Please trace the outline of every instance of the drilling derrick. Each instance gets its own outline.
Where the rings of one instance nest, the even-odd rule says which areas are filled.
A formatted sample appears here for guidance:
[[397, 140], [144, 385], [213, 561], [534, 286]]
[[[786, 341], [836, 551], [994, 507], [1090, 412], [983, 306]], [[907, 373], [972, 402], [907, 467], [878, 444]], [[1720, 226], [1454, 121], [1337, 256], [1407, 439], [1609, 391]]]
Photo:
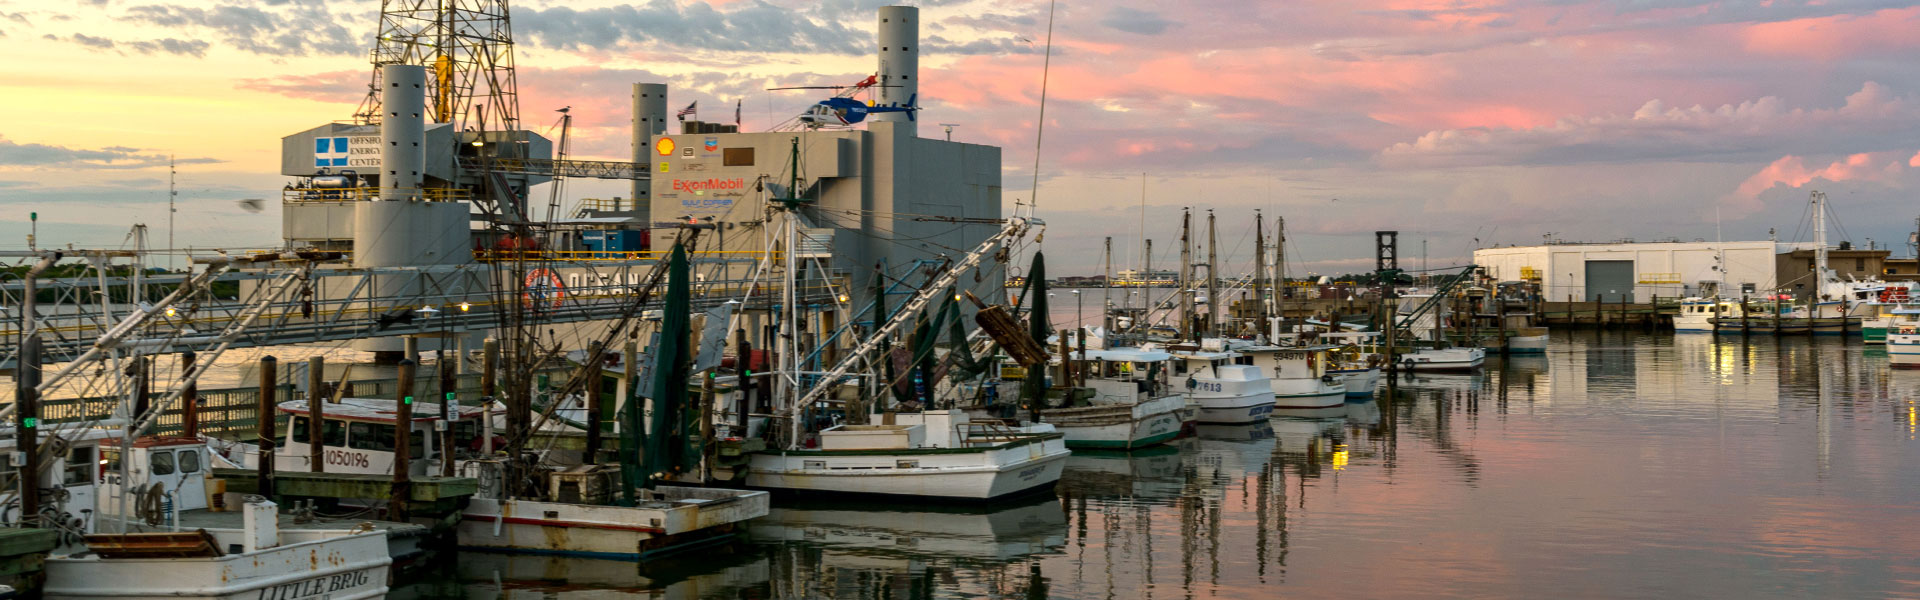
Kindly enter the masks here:
[[369, 59], [373, 66], [369, 93], [355, 113], [356, 121], [367, 125], [376, 121], [380, 112], [381, 66], [397, 64], [424, 66], [428, 71], [427, 115], [432, 123], [452, 123], [457, 131], [476, 130], [513, 131], [520, 127], [508, 0], [383, 0], [380, 18], [380, 31]]

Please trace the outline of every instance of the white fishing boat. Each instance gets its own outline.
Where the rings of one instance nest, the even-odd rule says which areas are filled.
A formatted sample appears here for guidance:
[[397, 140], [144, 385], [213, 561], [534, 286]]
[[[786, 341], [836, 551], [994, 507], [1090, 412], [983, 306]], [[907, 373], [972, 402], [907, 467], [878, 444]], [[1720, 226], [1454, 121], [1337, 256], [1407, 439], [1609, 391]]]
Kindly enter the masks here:
[[983, 501], [1048, 490], [1057, 482], [1066, 458], [1070, 455], [1064, 435], [1045, 423], [1015, 426], [994, 422], [975, 422], [961, 409], [872, 415], [868, 424], [842, 424], [819, 431], [811, 448], [769, 450], [750, 456], [745, 484], [753, 488], [800, 494], [813, 493], [909, 497], [953, 501]]
[[1506, 339], [1506, 344], [1505, 352], [1509, 354], [1541, 354], [1546, 352], [1549, 338], [1548, 328], [1543, 327], [1524, 327], [1514, 330], [1517, 335], [1509, 335]]
[[682, 551], [701, 545], [731, 540], [741, 523], [769, 514], [770, 504], [768, 493], [727, 489], [660, 485], [651, 490], [642, 490], [640, 500], [633, 506], [623, 506], [474, 498], [462, 512], [456, 535], [462, 548], [624, 560], [633, 560]]
[[306, 599], [349, 600], [384, 597], [389, 589], [391, 563], [386, 531], [369, 528], [332, 530], [280, 529], [277, 505], [257, 497], [243, 506], [245, 525], [242, 529], [201, 529], [171, 532], [88, 535], [84, 552], [47, 558], [43, 598], [66, 600], [151, 599], [218, 599], [223, 600]]
[[1690, 297], [1682, 300], [1679, 311], [1672, 319], [1673, 328], [1676, 333], [1695, 333], [1712, 332], [1716, 329], [1713, 319], [1717, 316], [1738, 316], [1740, 308], [1738, 301], [1720, 298]]
[[1164, 443], [1180, 434], [1182, 427], [1180, 412], [1186, 404], [1184, 396], [1168, 384], [1169, 353], [1130, 349], [1093, 351], [1074, 355], [1076, 362], [1090, 370], [1082, 388], [1090, 395], [1074, 400], [1072, 405], [1046, 408], [1038, 412], [1039, 421], [1052, 425], [1064, 435], [1067, 447], [1074, 448], [1132, 449]]
[[1920, 322], [1905, 322], [1897, 325], [1887, 333], [1886, 343], [1889, 362], [1894, 368], [1920, 368]]
[[[1208, 424], [1229, 424], [1263, 421], [1272, 413], [1275, 403], [1273, 383], [1261, 368], [1235, 361], [1242, 355], [1224, 350], [1206, 351], [1191, 345], [1174, 345], [1167, 349], [1173, 358], [1172, 382], [1176, 389], [1184, 389], [1188, 397], [1199, 404], [1198, 422]], [[1225, 345], [1217, 340], [1209, 340], [1207, 344], [1221, 348]]]
[[1454, 347], [1452, 348], [1420, 348], [1408, 354], [1403, 354], [1399, 358], [1401, 368], [1412, 371], [1439, 372], [1476, 370], [1483, 366], [1485, 359], [1485, 349], [1476, 347]]
[[[502, 498], [500, 463], [481, 452], [492, 441], [490, 428], [484, 426], [484, 410], [478, 406], [448, 406], [453, 423], [439, 424], [440, 403], [414, 402], [409, 439], [409, 473], [418, 477], [441, 472], [440, 460], [454, 460], [456, 473], [482, 480], [481, 493], [470, 500], [456, 529], [458, 544], [465, 548], [634, 560], [650, 557], [729, 537], [740, 522], [765, 515], [770, 507], [766, 492], [662, 485], [643, 493], [635, 506], [616, 506], [603, 502], [571, 502]], [[344, 398], [321, 405], [322, 452], [327, 472], [391, 475], [394, 468], [399, 401], [373, 398]], [[279, 411], [289, 415], [289, 427], [275, 454], [275, 470], [306, 471], [311, 468], [309, 428], [312, 416], [307, 400], [280, 402]], [[613, 470], [584, 466], [560, 473], [546, 472], [551, 498], [610, 500], [616, 482]], [[250, 445], [236, 445], [230, 453], [249, 468], [256, 467], [258, 452]], [[441, 448], [441, 427], [451, 430], [454, 444], [449, 450]]]
[[1380, 346], [1382, 334], [1377, 332], [1343, 331], [1322, 333], [1318, 339], [1326, 343], [1338, 345], [1338, 349], [1331, 351], [1329, 355], [1334, 362], [1327, 372], [1341, 380], [1346, 385], [1346, 397], [1351, 398], [1373, 397], [1386, 357]]
[[250, 496], [238, 512], [209, 512], [212, 498], [207, 481], [211, 469], [222, 464], [201, 439], [182, 437], [144, 437], [125, 444], [114, 438], [83, 436], [89, 450], [83, 454], [100, 459], [54, 471], [70, 484], [99, 477], [85, 529], [90, 532], [47, 559], [44, 597], [64, 599], [188, 598], [235, 599], [323, 597], [349, 599], [382, 597], [387, 591], [396, 552], [412, 553], [426, 528], [401, 524], [302, 522], [280, 514], [276, 503]]
[[1344, 379], [1330, 372], [1336, 366], [1329, 352], [1336, 346], [1283, 347], [1268, 345], [1251, 345], [1236, 348], [1236, 352], [1243, 355], [1271, 381], [1275, 409], [1295, 410], [1337, 407], [1345, 403], [1348, 391]]

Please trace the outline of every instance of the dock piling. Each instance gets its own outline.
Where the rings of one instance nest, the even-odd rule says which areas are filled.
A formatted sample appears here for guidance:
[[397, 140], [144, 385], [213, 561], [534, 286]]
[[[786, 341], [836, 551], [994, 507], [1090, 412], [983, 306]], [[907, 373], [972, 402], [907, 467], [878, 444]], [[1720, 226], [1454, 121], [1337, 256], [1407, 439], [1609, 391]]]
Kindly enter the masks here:
[[256, 480], [257, 488], [270, 498], [273, 488], [273, 476], [275, 464], [276, 423], [275, 418], [276, 401], [275, 396], [277, 389], [276, 382], [277, 358], [268, 354], [258, 360], [258, 403], [256, 411], [259, 451]]
[[[391, 492], [388, 508], [388, 520], [403, 522], [408, 521], [411, 482], [410, 471], [414, 391], [416, 364], [412, 359], [403, 359], [399, 364], [398, 394], [399, 398], [395, 417], [394, 456]], [[273, 489], [268, 486], [260, 489]]]

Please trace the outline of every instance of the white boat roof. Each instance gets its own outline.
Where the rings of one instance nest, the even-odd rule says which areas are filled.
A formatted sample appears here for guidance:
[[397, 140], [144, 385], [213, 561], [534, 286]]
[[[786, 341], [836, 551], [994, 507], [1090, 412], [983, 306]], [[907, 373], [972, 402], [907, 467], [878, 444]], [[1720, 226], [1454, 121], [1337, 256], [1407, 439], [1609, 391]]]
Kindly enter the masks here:
[[1119, 348], [1121, 349], [1097, 350], [1089, 350], [1080, 356], [1078, 360], [1097, 360], [1113, 362], [1160, 362], [1170, 360], [1171, 354], [1162, 351], [1131, 348]]
[[1238, 352], [1228, 351], [1202, 351], [1198, 350], [1190, 351], [1169, 350], [1168, 354], [1178, 358], [1192, 360], [1211, 360], [1232, 358], [1238, 356]]
[[1920, 314], [1920, 308], [1913, 308], [1906, 305], [1901, 305], [1897, 308], [1895, 308], [1890, 312], [1893, 314], [1901, 314], [1905, 315]]
[[[398, 401], [393, 399], [348, 397], [336, 402], [328, 402], [322, 412], [325, 417], [351, 420], [393, 422], [397, 417]], [[438, 420], [441, 408], [439, 402], [424, 402], [416, 400], [412, 409], [414, 422]], [[308, 403], [305, 399], [282, 402], [277, 405], [278, 410], [285, 413], [305, 415], [309, 413]], [[476, 398], [460, 404], [459, 419], [478, 418], [483, 414], [483, 408]]]

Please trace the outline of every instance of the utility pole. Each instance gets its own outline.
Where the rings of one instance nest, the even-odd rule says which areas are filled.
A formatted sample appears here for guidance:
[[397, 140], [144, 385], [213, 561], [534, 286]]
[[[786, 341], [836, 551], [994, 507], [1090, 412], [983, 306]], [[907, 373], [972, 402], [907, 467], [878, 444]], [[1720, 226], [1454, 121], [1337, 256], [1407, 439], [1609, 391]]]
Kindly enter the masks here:
[[1181, 260], [1178, 292], [1181, 296], [1181, 312], [1179, 332], [1182, 338], [1195, 339], [1195, 333], [1192, 328], [1194, 318], [1193, 280], [1193, 267], [1191, 259], [1192, 246], [1191, 235], [1191, 210], [1183, 208], [1181, 235]]

